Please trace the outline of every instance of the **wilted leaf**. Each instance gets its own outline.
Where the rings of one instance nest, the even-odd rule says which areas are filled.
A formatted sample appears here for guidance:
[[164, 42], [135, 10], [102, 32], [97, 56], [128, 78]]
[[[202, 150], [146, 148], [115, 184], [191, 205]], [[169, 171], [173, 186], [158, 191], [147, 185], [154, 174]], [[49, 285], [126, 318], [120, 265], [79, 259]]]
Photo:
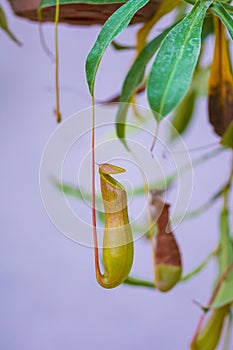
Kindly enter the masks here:
[[180, 279], [182, 271], [182, 267], [180, 251], [178, 246], [174, 235], [170, 228], [169, 213], [169, 204], [163, 202], [159, 195], [157, 190], [150, 190], [150, 209], [152, 221], [156, 223], [157, 227], [157, 234], [152, 241], [152, 245], [154, 257], [154, 264], [155, 284], [158, 289], [163, 292], [169, 291]]
[[214, 57], [211, 66], [211, 70], [210, 74], [208, 87], [209, 101], [209, 116], [210, 122], [213, 126], [215, 131], [218, 135], [222, 136], [233, 119], [233, 78], [231, 70], [230, 60], [228, 51], [227, 47], [225, 30], [224, 26], [219, 19], [215, 18], [215, 42]]

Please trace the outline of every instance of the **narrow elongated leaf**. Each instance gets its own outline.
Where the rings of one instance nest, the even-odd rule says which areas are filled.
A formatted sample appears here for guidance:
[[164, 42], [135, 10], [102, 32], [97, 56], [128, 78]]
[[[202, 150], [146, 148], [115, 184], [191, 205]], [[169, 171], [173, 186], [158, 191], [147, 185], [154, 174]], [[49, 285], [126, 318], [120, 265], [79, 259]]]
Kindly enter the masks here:
[[209, 76], [209, 67], [204, 67], [204, 68], [199, 65], [196, 69], [190, 86], [187, 93], [182, 101], [175, 110], [171, 121], [178, 133], [178, 135], [172, 127], [171, 132], [171, 139], [175, 139], [179, 134], [182, 135], [186, 131], [190, 124], [192, 120], [196, 100], [198, 96], [207, 96], [207, 84]]
[[[230, 234], [229, 221], [229, 214], [227, 210], [223, 209], [221, 213], [220, 222], [220, 228], [221, 232], [219, 252], [218, 256], [219, 266], [219, 280], [221, 277], [228, 267], [233, 261], [233, 247], [231, 238]], [[212, 304], [211, 303], [211, 308], [218, 308], [230, 303], [233, 301], [233, 268], [227, 276], [225, 280], [222, 284]]]
[[206, 12], [212, 1], [198, 1], [188, 15], [178, 24], [173, 28], [163, 41], [157, 54], [150, 73], [147, 88], [147, 93], [150, 106], [156, 119], [160, 120], [164, 117], [176, 107], [184, 96], [190, 84], [200, 51], [202, 25]]
[[161, 18], [165, 15], [170, 12], [181, 3], [181, 0], [163, 0], [162, 3], [161, 1], [157, 10], [151, 19], [144, 24], [137, 34], [137, 43], [138, 41], [137, 49], [139, 53], [142, 49], [143, 49], [146, 44], [146, 39], [151, 30], [158, 21]]
[[222, 22], [226, 27], [227, 28], [232, 40], [233, 40], [233, 20], [229, 13], [224, 7], [221, 3], [221, 2], [216, 0], [210, 8], [213, 13], [217, 16], [219, 17]]
[[228, 1], [229, 3], [225, 3], [224, 1], [223, 5], [224, 7], [232, 16], [233, 12], [233, 7], [230, 3], [231, 1], [232, 2], [231, 0]]
[[196, 91], [197, 96], [202, 96], [206, 97], [208, 92], [208, 83], [210, 68], [209, 66], [203, 67], [201, 67], [199, 66], [197, 71], [196, 74], [195, 74], [191, 84], [192, 88]]
[[177, 108], [171, 122], [175, 129], [175, 131], [172, 127], [171, 132], [171, 138], [172, 140], [181, 135], [185, 132], [189, 125], [192, 119], [195, 104], [196, 98], [196, 93], [193, 89], [187, 93], [185, 97], [181, 103]]
[[10, 37], [13, 41], [19, 45], [21, 45], [20, 41], [18, 40], [10, 30], [8, 26], [7, 20], [5, 14], [1, 5], [0, 6], [0, 28], [2, 28]]
[[159, 47], [162, 41], [174, 26], [174, 25], [167, 29], [147, 44], [140, 53], [131, 67], [124, 81], [120, 98], [120, 102], [127, 102], [120, 105], [117, 115], [116, 128], [117, 135], [121, 140], [127, 149], [128, 148], [127, 144], [125, 140], [125, 125], [127, 113], [129, 107], [129, 103], [133, 95], [135, 90], [143, 80], [145, 73], [146, 67], [148, 63], [151, 59]]
[[204, 42], [207, 37], [211, 34], [213, 33], [214, 29], [213, 21], [213, 17], [212, 16], [210, 17], [205, 17], [203, 24], [202, 32], [201, 39], [202, 37], [202, 42]]
[[86, 75], [89, 88], [92, 97], [94, 93], [94, 84], [97, 71], [102, 57], [109, 44], [115, 39], [117, 35], [125, 29], [130, 22], [135, 13], [149, 2], [149, 0], [140, 0], [136, 1], [134, 0], [130, 0], [122, 6], [116, 11], [113, 14], [106, 22], [102, 28], [96, 41], [86, 60]]
[[123, 102], [128, 102], [131, 98], [136, 88], [142, 81], [145, 74], [145, 70], [148, 63], [155, 53], [159, 47], [162, 41], [174, 26], [174, 25], [167, 29], [147, 44], [138, 56], [129, 71], [124, 82], [121, 94], [120, 101]]
[[195, 269], [188, 273], [184, 276], [181, 279], [182, 282], [186, 282], [187, 281], [201, 272], [207, 265], [217, 252], [213, 251], [205, 258], [203, 262], [198, 265]]
[[[221, 276], [233, 260], [233, 249], [229, 225], [229, 213], [227, 209], [223, 209], [221, 212], [220, 219], [220, 228], [221, 234], [220, 239], [219, 260], [219, 275]], [[233, 272], [232, 270], [231, 276], [233, 277]], [[233, 289], [232, 292], [233, 294]]]
[[225, 30], [225, 27], [217, 17], [215, 17], [215, 42], [214, 57], [211, 66], [211, 70], [209, 79], [208, 90], [209, 100], [208, 98], [209, 106], [209, 116], [210, 122], [213, 126], [215, 131], [218, 135], [222, 136], [233, 119], [233, 76], [232, 76], [230, 59], [227, 46]]
[[92, 200], [91, 194], [85, 193], [78, 188], [75, 187], [67, 184], [61, 184], [57, 182], [55, 184], [60, 191], [69, 196], [76, 198], [80, 200], [84, 200], [83, 199], [91, 203], [91, 198]]
[[[60, 5], [67, 4], [83, 3], [94, 4], [106, 4], [123, 3], [128, 1], [130, 0], [60, 0]], [[40, 9], [47, 7], [54, 6], [56, 5], [56, 0], [42, 0], [40, 4]]]

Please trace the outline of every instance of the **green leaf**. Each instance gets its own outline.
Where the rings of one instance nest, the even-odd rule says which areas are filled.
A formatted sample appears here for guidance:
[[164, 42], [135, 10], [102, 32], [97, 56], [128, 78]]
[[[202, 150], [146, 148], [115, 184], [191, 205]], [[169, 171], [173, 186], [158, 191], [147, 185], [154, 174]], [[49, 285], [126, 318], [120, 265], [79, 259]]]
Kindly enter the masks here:
[[[233, 247], [231, 238], [230, 234], [229, 221], [229, 215], [227, 209], [223, 209], [221, 213], [220, 220], [220, 227], [221, 233], [219, 251], [218, 255], [219, 271], [219, 280], [221, 277], [228, 267], [233, 261]], [[212, 304], [211, 303], [211, 308], [218, 308], [230, 303], [233, 301], [233, 268], [229, 273], [224, 281], [221, 286]]]
[[[58, 182], [54, 182], [54, 183], [58, 189], [62, 192], [67, 195], [81, 200], [85, 200], [91, 203], [92, 198], [91, 194], [86, 193], [78, 188], [67, 184], [61, 184]], [[98, 202], [98, 199], [97, 200]]]
[[193, 89], [196, 92], [197, 96], [202, 96], [206, 97], [208, 92], [208, 82], [210, 71], [209, 66], [203, 67], [201, 67], [199, 66], [193, 78], [191, 85]]
[[182, 135], [187, 129], [192, 119], [195, 104], [196, 98], [196, 93], [193, 89], [187, 93], [185, 97], [181, 103], [177, 108], [171, 122], [175, 130], [172, 127], [171, 132], [171, 139], [173, 140], [179, 136], [177, 135]]
[[216, 251], [212, 251], [204, 260], [204, 261], [193, 270], [184, 276], [182, 277], [181, 281], [183, 282], [187, 281], [193, 277], [198, 274], [205, 268], [212, 258], [216, 255]]
[[219, 17], [219, 18], [226, 27], [227, 28], [232, 40], [233, 40], [233, 20], [230, 14], [229, 13], [220, 2], [216, 0], [210, 8], [211, 10], [215, 15]]
[[93, 47], [88, 55], [86, 62], [86, 76], [90, 92], [93, 97], [94, 91], [94, 84], [97, 71], [102, 57], [109, 44], [115, 39], [117, 35], [125, 29], [130, 22], [135, 13], [149, 2], [149, 0], [140, 0], [136, 1], [134, 0], [130, 0], [122, 6], [116, 11], [113, 14], [106, 22], [102, 28], [96, 41]]
[[[92, 200], [92, 195], [80, 190], [80, 189], [73, 186], [71, 186], [67, 184], [61, 184], [58, 182], [56, 182], [54, 183], [59, 190], [61, 192], [68, 196], [73, 197], [82, 201], [86, 201], [89, 202], [90, 205]], [[97, 210], [96, 211], [98, 219], [101, 223], [104, 223], [105, 221], [105, 216], [104, 212]], [[100, 204], [101, 203], [102, 203], [102, 197], [97, 195], [96, 198], [96, 203]]]
[[221, 144], [226, 147], [231, 148], [233, 149], [233, 121], [232, 121], [225, 132], [221, 140]]
[[[224, 7], [227, 11], [228, 12], [231, 14], [233, 14], [233, 6], [228, 3], [225, 3], [224, 1], [223, 5]], [[233, 2], [231, 0], [228, 2]]]
[[213, 19], [212, 15], [211, 17], [205, 17], [203, 24], [202, 32], [201, 36], [202, 44], [210, 34], [213, 34], [214, 30]]
[[[128, 1], [130, 0], [60, 0], [60, 5], [67, 4], [83, 3], [96, 4], [106, 4], [123, 3]], [[56, 0], [42, 0], [40, 4], [40, 9], [47, 7], [54, 6], [56, 5]]]
[[208, 200], [195, 209], [190, 211], [186, 213], [185, 218], [186, 219], [191, 219], [201, 215], [205, 213], [205, 211], [206, 211], [211, 208], [212, 205], [221, 197], [223, 193], [223, 189], [221, 188], [220, 190], [215, 193], [212, 197], [208, 198]]
[[116, 130], [118, 138], [122, 141], [126, 148], [128, 149], [125, 139], [125, 125], [129, 103], [133, 95], [135, 90], [143, 80], [145, 74], [145, 70], [148, 63], [155, 53], [159, 47], [162, 41], [169, 32], [174, 26], [174, 25], [167, 29], [147, 44], [140, 53], [131, 67], [127, 75], [123, 84], [120, 100], [120, 102], [128, 102], [126, 103], [121, 103], [117, 114], [116, 125]]
[[[223, 209], [221, 212], [220, 219], [220, 231], [221, 229], [220, 245], [219, 252], [220, 250], [219, 259], [219, 266], [220, 270], [219, 273], [220, 277], [222, 275], [233, 260], [233, 249], [232, 242], [230, 234], [229, 221], [229, 213], [227, 209]], [[233, 276], [233, 270], [232, 272], [232, 278]]]
[[173, 128], [171, 130], [171, 139], [173, 140], [179, 135], [184, 134], [191, 122], [192, 121], [195, 104], [198, 96], [207, 96], [207, 84], [209, 76], [209, 67], [202, 67], [198, 66], [195, 71], [192, 81], [190, 85], [187, 93], [181, 103], [177, 107], [174, 112], [174, 114], [171, 121], [178, 133], [177, 134]]
[[0, 28], [2, 28], [10, 37], [13, 41], [19, 45], [22, 45], [20, 41], [16, 38], [10, 30], [8, 26], [7, 20], [5, 14], [1, 5], [0, 6]]
[[129, 285], [137, 286], [141, 287], [145, 287], [149, 288], [156, 289], [154, 282], [152, 281], [145, 280], [137, 277], [132, 276], [128, 276], [123, 283]]
[[198, 1], [188, 15], [172, 29], [163, 41], [157, 54], [150, 73], [147, 88], [147, 93], [150, 106], [154, 114], [155, 118], [159, 121], [175, 108], [183, 98], [191, 82], [200, 51], [201, 43], [201, 34], [203, 21], [207, 10], [212, 1]]

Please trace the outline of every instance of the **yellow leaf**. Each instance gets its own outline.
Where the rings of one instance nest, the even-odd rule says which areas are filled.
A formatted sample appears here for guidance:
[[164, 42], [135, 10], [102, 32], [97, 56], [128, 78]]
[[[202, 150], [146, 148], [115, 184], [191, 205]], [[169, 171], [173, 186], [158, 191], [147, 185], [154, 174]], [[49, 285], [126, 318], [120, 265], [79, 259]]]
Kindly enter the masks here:
[[232, 75], [229, 55], [228, 51], [226, 38], [225, 27], [219, 19], [215, 18], [215, 42], [214, 57], [212, 62], [210, 75], [208, 84], [209, 106], [209, 116], [210, 122], [213, 126], [215, 131], [218, 135], [222, 136], [233, 119], [233, 79]]

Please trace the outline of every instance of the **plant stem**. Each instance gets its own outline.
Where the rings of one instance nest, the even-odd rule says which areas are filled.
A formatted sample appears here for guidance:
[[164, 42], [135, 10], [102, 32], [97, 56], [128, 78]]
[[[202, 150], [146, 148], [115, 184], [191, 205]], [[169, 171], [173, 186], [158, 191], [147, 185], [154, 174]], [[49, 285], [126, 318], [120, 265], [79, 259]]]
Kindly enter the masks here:
[[229, 193], [230, 191], [231, 185], [233, 178], [233, 156], [232, 158], [232, 162], [231, 169], [228, 180], [223, 190], [224, 206], [223, 210], [228, 210]]
[[59, 79], [59, 53], [58, 34], [59, 15], [60, 5], [60, 0], [57, 0], [56, 3], [55, 23], [55, 66], [56, 66], [55, 71], [55, 75], [56, 95], [56, 108], [55, 112], [58, 124], [60, 122], [61, 122], [60, 103], [60, 98]]
[[159, 129], [159, 125], [160, 125], [159, 121], [157, 121], [155, 133], [152, 145], [151, 146], [150, 151], [152, 158], [154, 158], [153, 153], [154, 148], [158, 137]]
[[92, 153], [91, 151], [92, 156], [91, 167], [92, 176], [91, 180], [92, 182], [92, 219], [93, 233], [94, 247], [95, 263], [96, 275], [97, 281], [101, 274], [100, 269], [99, 263], [98, 244], [97, 232], [96, 217], [96, 211], [95, 182], [95, 116], [94, 93], [92, 96], [92, 138], [91, 147]]

